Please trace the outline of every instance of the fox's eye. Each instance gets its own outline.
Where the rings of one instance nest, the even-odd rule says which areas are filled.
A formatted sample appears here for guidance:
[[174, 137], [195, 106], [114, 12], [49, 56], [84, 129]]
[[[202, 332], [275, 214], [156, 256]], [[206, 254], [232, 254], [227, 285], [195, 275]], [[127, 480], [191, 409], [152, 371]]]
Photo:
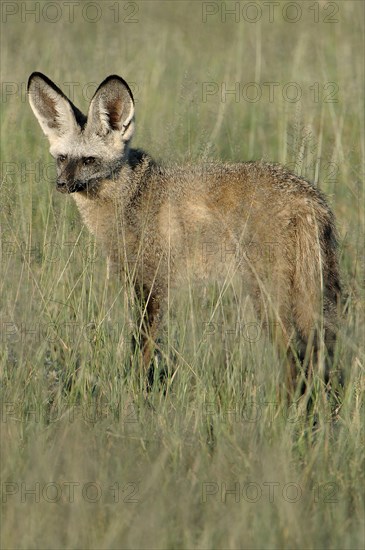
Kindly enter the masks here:
[[83, 159], [83, 165], [89, 165], [94, 163], [95, 161], [95, 157], [86, 157], [84, 158]]
[[59, 155], [57, 159], [58, 161], [62, 163], [63, 162], [66, 160], [67, 156], [65, 155]]

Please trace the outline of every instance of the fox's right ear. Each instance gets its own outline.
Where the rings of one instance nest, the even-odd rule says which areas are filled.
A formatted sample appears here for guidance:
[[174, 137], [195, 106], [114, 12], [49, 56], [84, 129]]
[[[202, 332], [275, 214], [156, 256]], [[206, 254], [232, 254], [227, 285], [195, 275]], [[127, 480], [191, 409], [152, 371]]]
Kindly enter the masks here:
[[132, 92], [127, 83], [120, 77], [116, 75], [111, 75], [100, 84], [91, 101], [88, 114], [88, 120], [85, 132], [96, 133], [103, 136], [109, 135], [113, 135], [125, 142], [129, 141], [133, 135], [134, 131], [134, 101]]
[[29, 78], [28, 83], [28, 94], [31, 107], [43, 131], [50, 141], [52, 142], [64, 135], [79, 130], [81, 126], [85, 123], [86, 118], [71, 102], [55, 84], [44, 75], [38, 72], [33, 72]]

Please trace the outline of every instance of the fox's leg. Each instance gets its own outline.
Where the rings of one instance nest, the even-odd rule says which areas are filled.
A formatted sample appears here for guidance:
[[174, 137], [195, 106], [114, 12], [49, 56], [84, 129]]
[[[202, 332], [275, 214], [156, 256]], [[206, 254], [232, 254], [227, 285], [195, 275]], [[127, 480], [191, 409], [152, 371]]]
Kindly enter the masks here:
[[272, 304], [268, 304], [267, 300], [255, 301], [255, 309], [263, 330], [278, 349], [283, 360], [283, 386], [284, 392], [288, 399], [295, 394], [300, 376], [300, 370], [298, 367], [298, 359], [296, 356], [296, 335], [291, 316], [291, 311], [289, 305], [286, 301], [276, 304], [274, 310], [270, 311]]
[[133, 347], [138, 346], [140, 354], [140, 360], [144, 374], [148, 380], [148, 385], [151, 386], [153, 382], [153, 369], [151, 369], [151, 364], [160, 322], [162, 311], [162, 300], [160, 294], [155, 291], [146, 287], [140, 289], [137, 285], [135, 288], [138, 314], [138, 337], [133, 339]]
[[284, 358], [285, 377], [285, 392], [289, 398], [295, 393], [300, 375], [296, 353], [296, 330], [293, 322], [292, 307], [291, 267], [288, 261], [280, 256], [279, 258], [275, 257], [270, 265], [269, 273], [263, 271], [260, 275], [257, 268], [250, 275], [253, 302], [257, 317], [263, 330], [281, 351]]
[[[331, 370], [333, 363], [334, 349], [336, 341], [337, 331], [337, 315], [335, 311], [336, 306], [333, 304], [326, 304], [326, 297], [322, 313], [318, 312], [308, 304], [306, 313], [303, 312], [303, 304], [298, 296], [298, 304], [294, 306], [295, 316], [295, 321], [298, 328], [300, 339], [300, 354], [301, 360], [306, 368], [308, 380], [311, 376], [314, 367], [317, 371], [322, 361], [324, 371], [323, 376], [326, 387], [329, 388], [331, 384]], [[321, 358], [321, 350], [323, 355]]]
[[161, 311], [161, 303], [157, 296], [152, 295], [146, 304], [146, 312], [143, 320], [141, 348], [142, 355], [143, 369], [148, 378], [148, 382], [151, 386], [153, 382], [153, 369], [151, 362], [155, 347], [160, 323]]
[[285, 394], [289, 400], [296, 392], [301, 375], [296, 351], [296, 332], [293, 324], [290, 303], [286, 298], [281, 301], [276, 303], [274, 313], [269, 328], [269, 333], [271, 338], [281, 351], [284, 362], [284, 382]]

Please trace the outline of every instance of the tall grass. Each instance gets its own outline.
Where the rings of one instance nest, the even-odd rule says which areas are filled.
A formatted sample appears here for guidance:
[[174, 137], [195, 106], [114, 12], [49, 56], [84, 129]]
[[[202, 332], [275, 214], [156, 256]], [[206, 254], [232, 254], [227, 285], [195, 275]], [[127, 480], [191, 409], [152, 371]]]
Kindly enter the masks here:
[[[3, 16], [1, 40], [2, 101], [1, 106], [1, 295], [0, 314], [2, 522], [1, 545], [5, 548], [362, 548], [364, 544], [364, 385], [363, 236], [364, 232], [363, 187], [364, 146], [362, 2], [298, 2], [303, 16], [294, 24], [282, 18], [283, 1], [270, 22], [266, 4], [257, 2], [263, 14], [256, 24], [243, 19], [246, 2], [241, 2], [237, 23], [231, 15], [222, 21], [223, 3], [210, 4], [219, 11], [203, 22], [204, 2], [175, 2], [99, 3], [102, 15], [95, 24], [82, 17], [82, 2], [70, 22], [64, 3], [57, 23], [51, 5], [38, 21], [21, 11], [36, 3], [16, 3], [18, 14]], [[186, 288], [174, 294], [161, 338], [161, 363], [174, 373], [164, 392], [156, 386], [147, 400], [143, 398], [144, 381], [129, 350], [132, 331], [126, 312], [124, 291], [117, 280], [106, 281], [105, 257], [82, 225], [72, 199], [54, 193], [54, 171], [47, 144], [25, 98], [24, 86], [31, 71], [43, 71], [67, 92], [67, 83], [74, 82], [74, 102], [85, 111], [88, 105], [86, 83], [99, 83], [107, 74], [118, 73], [131, 83], [137, 102], [137, 132], [134, 143], [164, 162], [199, 161], [212, 158], [236, 161], [264, 158], [285, 163], [315, 182], [328, 194], [339, 225], [341, 267], [347, 306], [336, 351], [336, 364], [345, 370], [342, 404], [334, 421], [327, 401], [318, 398], [316, 426], [297, 403], [289, 407], [277, 398], [283, 381], [282, 358], [261, 332], [254, 331], [243, 287], [231, 286], [223, 296], [218, 287]], [[336, 5], [338, 22], [323, 22]], [[292, 102], [295, 90], [300, 90], [302, 98]], [[118, 4], [120, 22], [113, 22]], [[263, 94], [253, 102], [254, 92]]]

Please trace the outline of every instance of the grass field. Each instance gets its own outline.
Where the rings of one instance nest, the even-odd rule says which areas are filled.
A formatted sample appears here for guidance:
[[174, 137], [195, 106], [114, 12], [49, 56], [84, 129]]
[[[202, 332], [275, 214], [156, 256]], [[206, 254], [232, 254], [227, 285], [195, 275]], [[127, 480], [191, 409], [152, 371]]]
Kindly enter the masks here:
[[[364, 254], [364, 57], [364, 4], [358, 1], [316, 2], [186, 2], [169, 0], [128, 2], [18, 2], [2, 2], [1, 65], [2, 95], [1, 106], [0, 269], [0, 308], [2, 548], [259, 549], [359, 549], [364, 547]], [[161, 349], [164, 365], [174, 372], [164, 393], [155, 387], [147, 400], [143, 396], [144, 381], [130, 356], [131, 328], [124, 308], [125, 294], [117, 280], [107, 281], [104, 254], [82, 225], [74, 201], [55, 192], [53, 162], [48, 152], [48, 144], [27, 102], [25, 88], [29, 74], [37, 69], [51, 78], [85, 111], [96, 84], [112, 73], [119, 74], [131, 84], [136, 99], [137, 127], [134, 143], [164, 162], [265, 159], [281, 162], [314, 181], [328, 195], [338, 220], [342, 277], [347, 304], [334, 359], [346, 376], [337, 417], [319, 390], [315, 397], [317, 424], [305, 415], [299, 402], [289, 406], [277, 398], [283, 382], [283, 360], [261, 330], [247, 320], [243, 289], [235, 284], [223, 296], [216, 287], [181, 289], [175, 296], [164, 326]]]

